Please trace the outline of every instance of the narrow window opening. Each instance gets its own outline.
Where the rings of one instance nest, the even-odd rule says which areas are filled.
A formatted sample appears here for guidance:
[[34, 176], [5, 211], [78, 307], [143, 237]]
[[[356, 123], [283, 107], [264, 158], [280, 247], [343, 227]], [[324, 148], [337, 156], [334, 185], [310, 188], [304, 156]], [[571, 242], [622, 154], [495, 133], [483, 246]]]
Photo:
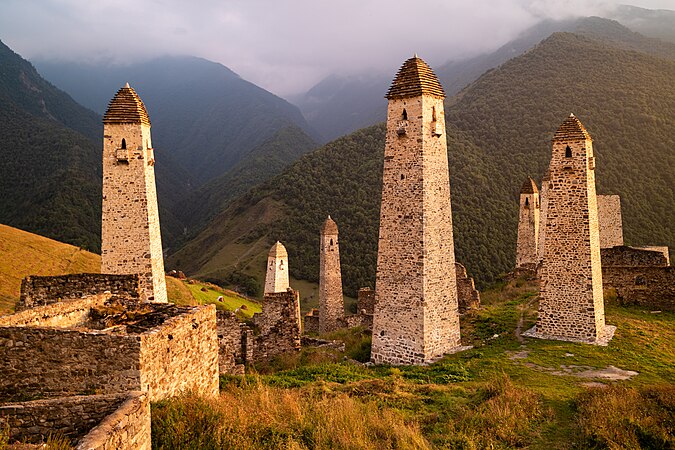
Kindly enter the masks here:
[[434, 123], [437, 119], [436, 118], [436, 109], [434, 105], [432, 108], [432, 120]]
[[568, 146], [566, 146], [565, 153], [565, 157], [572, 157], [572, 152], [570, 147]]
[[121, 148], [124, 149], [128, 148], [126, 146], [126, 141], [123, 137], [121, 144]]
[[403, 109], [402, 116], [402, 120], [408, 120], [407, 112], [406, 109]]
[[527, 198], [526, 197], [525, 206], [529, 206], [529, 199]]
[[402, 173], [400, 177], [402, 181], [403, 180], [405, 179], [405, 175], [403, 174]]
[[334, 245], [333, 239], [331, 238], [330, 240], [330, 244], [331, 246]]

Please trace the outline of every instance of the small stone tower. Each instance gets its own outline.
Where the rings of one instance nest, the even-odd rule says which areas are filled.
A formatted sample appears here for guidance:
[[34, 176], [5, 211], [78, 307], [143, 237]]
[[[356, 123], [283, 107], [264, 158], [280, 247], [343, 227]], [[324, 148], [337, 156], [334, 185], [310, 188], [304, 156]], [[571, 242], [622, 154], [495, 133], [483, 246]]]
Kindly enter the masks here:
[[460, 347], [460, 337], [448, 164], [443, 102], [445, 94], [436, 76], [424, 61], [416, 56], [403, 63], [387, 94], [388, 108], [381, 207], [376, 285], [376, 303], [374, 316], [372, 344], [372, 360], [376, 363], [399, 364], [421, 364], [433, 361]]
[[534, 181], [529, 177], [521, 187], [520, 196], [520, 207], [517, 242], [516, 268], [535, 269], [538, 262], [538, 243], [540, 208], [540, 202], [538, 189]]
[[542, 179], [542, 183], [539, 198], [540, 196], [540, 206], [537, 249], [538, 255], [537, 263], [541, 264], [544, 252], [544, 243], [546, 231], [546, 218], [548, 206], [548, 190], [550, 183], [550, 169], [548, 169]]
[[319, 332], [322, 333], [335, 331], [340, 328], [340, 320], [344, 318], [344, 304], [342, 286], [338, 237], [338, 229], [336, 224], [329, 215], [321, 229], [320, 256], [319, 301]]
[[101, 272], [113, 274], [140, 274], [146, 301], [167, 302], [167, 297], [154, 170], [155, 163], [150, 130], [151, 125], [145, 106], [137, 94], [127, 83], [112, 99], [104, 116], [102, 228], [102, 245]]
[[594, 343], [602, 341], [606, 335], [600, 254], [599, 231], [594, 172], [595, 164], [591, 137], [581, 123], [573, 114], [563, 123], [555, 134], [552, 143], [552, 154], [549, 171], [543, 262], [541, 269], [541, 286], [539, 312], [535, 333], [539, 337]]
[[289, 287], [289, 279], [288, 256], [286, 249], [278, 240], [271, 248], [268, 255], [267, 271], [265, 283], [264, 294], [279, 293], [286, 292]]

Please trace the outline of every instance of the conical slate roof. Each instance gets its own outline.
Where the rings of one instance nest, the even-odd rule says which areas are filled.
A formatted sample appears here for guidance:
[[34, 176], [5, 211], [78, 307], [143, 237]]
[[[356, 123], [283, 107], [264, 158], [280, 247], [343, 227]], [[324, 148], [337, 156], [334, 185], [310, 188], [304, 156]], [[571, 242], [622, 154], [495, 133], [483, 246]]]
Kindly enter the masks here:
[[269, 252], [268, 257], [272, 257], [276, 258], [283, 257], [288, 257], [287, 251], [283, 244], [281, 244], [278, 240], [271, 248]]
[[445, 93], [438, 79], [430, 67], [420, 58], [416, 56], [405, 61], [399, 70], [388, 92], [385, 97], [388, 99], [397, 99], [415, 97], [420, 96], [424, 94], [442, 98], [445, 98]]
[[571, 114], [561, 125], [555, 134], [553, 140], [561, 140], [565, 141], [570, 140], [579, 140], [592, 139], [583, 125], [574, 114]]
[[321, 230], [321, 234], [324, 235], [336, 235], [338, 234], [338, 230], [336, 222], [329, 215], [328, 217], [322, 226]]
[[118, 91], [115, 96], [110, 102], [103, 119], [104, 124], [143, 124], [150, 125], [149, 117], [146, 109], [142, 101], [136, 92], [127, 84]]
[[531, 194], [538, 193], [538, 189], [536, 185], [536, 184], [532, 178], [528, 177], [528, 179], [522, 185], [520, 193], [523, 194]]

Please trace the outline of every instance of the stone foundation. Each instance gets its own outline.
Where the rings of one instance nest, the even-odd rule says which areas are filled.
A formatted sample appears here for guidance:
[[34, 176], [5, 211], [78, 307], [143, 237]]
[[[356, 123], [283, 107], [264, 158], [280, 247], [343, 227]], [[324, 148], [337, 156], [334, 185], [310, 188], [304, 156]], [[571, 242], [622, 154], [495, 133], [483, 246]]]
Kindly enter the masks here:
[[128, 393], [66, 397], [0, 405], [0, 426], [9, 426], [10, 440], [37, 444], [45, 441], [50, 435], [59, 434], [77, 443], [75, 449], [130, 449], [151, 449], [150, 416], [150, 404], [146, 394], [139, 392]]
[[113, 295], [136, 299], [140, 299], [141, 295], [140, 279], [138, 275], [121, 275], [83, 273], [58, 276], [28, 276], [22, 280], [20, 299], [16, 306], [17, 311], [67, 300], [79, 299], [109, 292]]

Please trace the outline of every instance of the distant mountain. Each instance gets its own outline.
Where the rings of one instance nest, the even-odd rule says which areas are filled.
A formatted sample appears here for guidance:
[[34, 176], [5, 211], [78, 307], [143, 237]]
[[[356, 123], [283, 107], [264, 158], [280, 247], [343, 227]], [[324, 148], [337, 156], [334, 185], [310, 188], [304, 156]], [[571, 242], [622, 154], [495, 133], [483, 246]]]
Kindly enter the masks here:
[[[673, 182], [675, 175], [675, 59], [667, 56], [675, 47], [659, 44], [655, 52], [654, 42], [608, 20], [594, 23], [620, 34], [615, 43], [585, 34], [555, 33], [523, 54], [486, 73], [446, 104], [446, 116], [457, 258], [482, 285], [495, 279], [499, 273], [508, 271], [514, 266], [518, 208], [517, 197], [521, 183], [528, 175], [540, 180], [550, 157], [550, 141], [557, 128], [571, 111], [578, 115], [593, 137], [597, 161], [598, 192], [619, 194], [622, 199], [625, 239], [628, 244], [657, 244], [675, 247], [675, 186]], [[195, 274], [228, 280], [233, 274], [255, 276], [262, 272], [265, 252], [273, 240], [282, 240], [288, 249], [290, 266], [294, 277], [315, 281], [318, 277], [318, 244], [320, 224], [331, 213], [340, 228], [343, 278], [347, 294], [353, 295], [358, 287], [374, 284], [384, 131], [380, 124], [337, 140], [305, 156], [281, 174], [231, 204], [201, 234], [169, 259], [169, 264]]]
[[100, 141], [102, 126], [99, 116], [76, 103], [73, 99], [40, 77], [32, 66], [0, 41], [0, 222], [35, 232], [92, 250], [100, 249], [101, 180]]
[[[309, 123], [328, 140], [347, 134], [360, 128], [372, 125], [384, 120], [386, 116], [386, 103], [384, 97], [392, 74], [370, 74], [366, 76], [343, 77], [338, 75], [331, 75], [310, 89], [307, 93], [288, 98], [298, 105]], [[517, 37], [493, 52], [448, 62], [434, 69], [448, 96], [453, 96], [486, 72], [523, 53], [554, 32], [572, 32], [599, 38], [632, 40], [630, 36], [624, 34], [625, 27], [620, 27], [621, 32], [616, 33], [617, 28], [604, 19], [596, 18], [576, 18], [564, 20], [544, 20], [524, 31]], [[613, 19], [644, 36], [675, 42], [675, 11], [661, 10], [650, 10], [622, 5], [608, 15]], [[650, 45], [658, 52], [659, 42], [654, 40]]]
[[102, 114], [109, 100], [119, 87], [128, 81], [140, 95], [147, 107], [153, 124], [153, 142], [158, 152], [165, 152], [187, 172], [190, 186], [198, 186], [222, 175], [244, 159], [249, 153], [282, 129], [295, 125], [308, 135], [312, 132], [297, 107], [245, 80], [223, 65], [195, 57], [165, 57], [126, 66], [103, 66], [40, 60], [34, 62], [41, 74], [85, 105]]

